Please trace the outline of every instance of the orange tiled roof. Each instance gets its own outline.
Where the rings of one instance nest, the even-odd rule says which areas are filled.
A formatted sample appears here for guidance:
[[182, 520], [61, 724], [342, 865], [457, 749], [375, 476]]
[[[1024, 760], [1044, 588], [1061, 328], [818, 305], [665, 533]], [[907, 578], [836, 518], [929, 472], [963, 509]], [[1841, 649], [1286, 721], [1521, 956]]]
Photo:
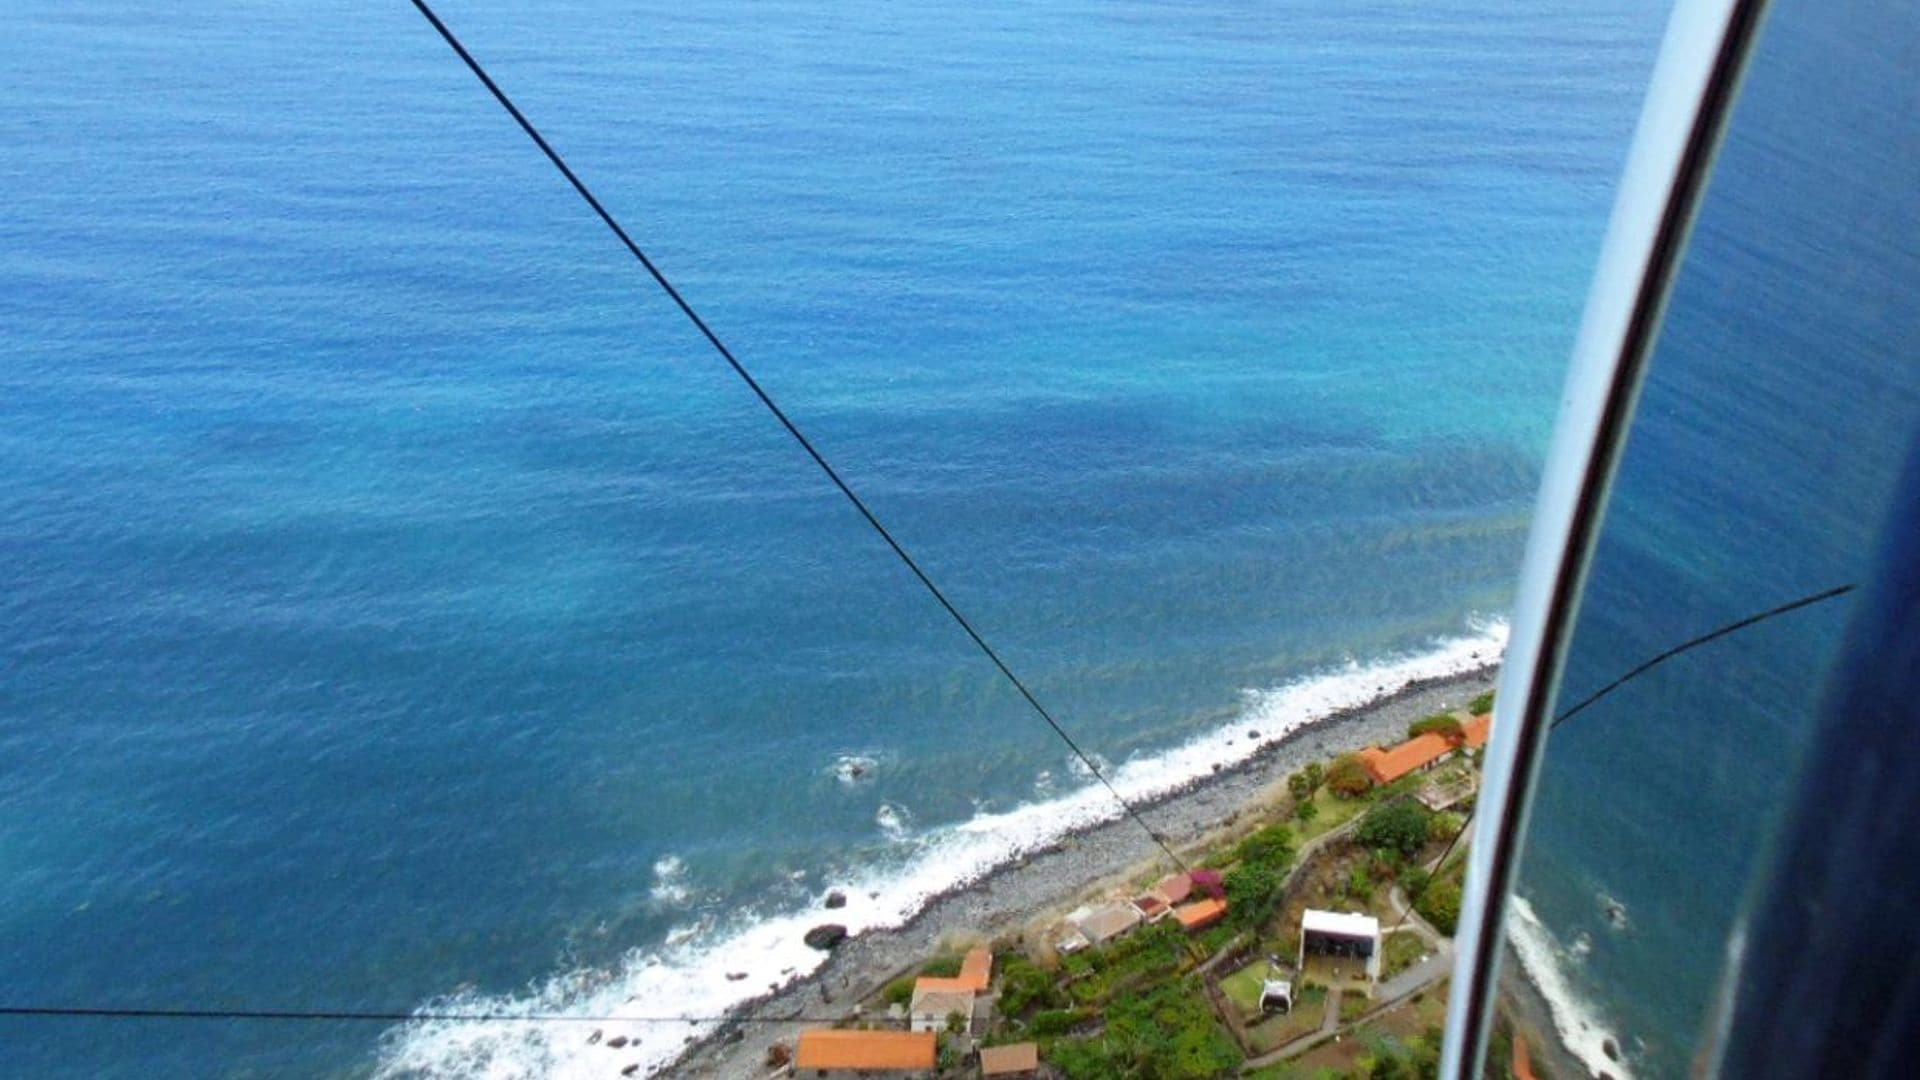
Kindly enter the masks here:
[[1387, 784], [1406, 776], [1450, 753], [1453, 749], [1453, 744], [1438, 734], [1429, 732], [1406, 741], [1387, 751], [1374, 747], [1361, 751], [1358, 756], [1376, 784]]
[[1208, 898], [1178, 907], [1174, 911], [1174, 915], [1184, 929], [1191, 930], [1202, 929], [1212, 925], [1224, 917], [1228, 909], [1227, 903], [1221, 899]]
[[1465, 746], [1471, 748], [1478, 748], [1484, 746], [1488, 740], [1492, 718], [1491, 714], [1484, 714], [1473, 717], [1461, 726]]
[[975, 948], [968, 951], [963, 960], [959, 978], [971, 981], [976, 991], [984, 991], [990, 986], [993, 961], [991, 952], [984, 948]]
[[1524, 1038], [1516, 1034], [1513, 1043], [1513, 1052], [1510, 1072], [1518, 1080], [1537, 1080], [1537, 1075], [1532, 1065], [1531, 1058]]
[[976, 993], [979, 988], [973, 980], [962, 977], [923, 977], [917, 978], [913, 985], [915, 996], [924, 993]]
[[1035, 1072], [1038, 1068], [1037, 1044], [1030, 1042], [982, 1048], [980, 1052], [981, 1073], [985, 1076], [994, 1076]]
[[799, 1038], [795, 1061], [796, 1070], [932, 1070], [936, 1062], [936, 1035], [932, 1032], [870, 1031], [816, 1029], [803, 1032]]

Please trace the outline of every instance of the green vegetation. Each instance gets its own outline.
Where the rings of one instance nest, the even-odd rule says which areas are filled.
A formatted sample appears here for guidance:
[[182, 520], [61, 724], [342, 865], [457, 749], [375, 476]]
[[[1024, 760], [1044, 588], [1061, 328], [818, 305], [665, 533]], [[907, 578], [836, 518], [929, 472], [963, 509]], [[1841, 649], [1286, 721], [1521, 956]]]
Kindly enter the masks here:
[[1201, 1080], [1232, 1070], [1242, 1059], [1236, 1045], [1221, 1027], [1200, 987], [1191, 978], [1163, 984], [1143, 993], [1117, 998], [1108, 1006], [1104, 1031], [1094, 1039], [1058, 1039], [1042, 1049], [1044, 1057], [1069, 1080], [1090, 1080], [1132, 1076], [1164, 1078], [1168, 1080]]
[[1008, 953], [997, 959], [1000, 982], [999, 1008], [1005, 1015], [1018, 1016], [1036, 1008], [1044, 1010], [1056, 1008], [1062, 1003], [1055, 986], [1055, 978], [1052, 973], [1039, 967], [1022, 953]]
[[1397, 799], [1376, 806], [1368, 812], [1356, 831], [1356, 838], [1361, 845], [1376, 852], [1395, 852], [1404, 857], [1410, 857], [1418, 853], [1434, 835], [1434, 814], [1413, 799]]
[[1357, 754], [1349, 753], [1338, 756], [1327, 769], [1325, 780], [1326, 787], [1336, 794], [1348, 798], [1358, 798], [1366, 795], [1373, 785], [1371, 777]]
[[1450, 878], [1443, 878], [1432, 884], [1420, 894], [1415, 906], [1420, 915], [1444, 935], [1452, 936], [1456, 930], [1462, 898], [1462, 888], [1460, 883]]
[[1139, 930], [1106, 947], [1075, 953], [1064, 962], [1072, 980], [1068, 988], [1074, 1002], [1091, 1005], [1112, 998], [1119, 992], [1170, 978], [1184, 966], [1188, 958], [1185, 935], [1171, 919]]
[[1311, 798], [1296, 802], [1294, 809], [1295, 817], [1304, 824], [1312, 822], [1319, 812], [1318, 803]]
[[1363, 995], [1358, 993], [1349, 992], [1342, 995], [1340, 1002], [1340, 1019], [1342, 1023], [1350, 1023], [1365, 1015], [1372, 1006], [1372, 1001]]
[[1411, 967], [1427, 954], [1428, 950], [1425, 940], [1411, 929], [1404, 929], [1388, 935], [1383, 945], [1381, 978], [1389, 978]]
[[1094, 1018], [1096, 1014], [1088, 1009], [1071, 1009], [1067, 1010], [1045, 1010], [1036, 1014], [1029, 1025], [1027, 1034], [1035, 1038], [1049, 1038], [1064, 1035]]
[[1494, 704], [1495, 696], [1494, 691], [1487, 691], [1475, 697], [1468, 705], [1468, 711], [1473, 715], [1478, 716], [1490, 712]]
[[1236, 846], [1234, 857], [1243, 863], [1258, 862], [1283, 869], [1291, 860], [1295, 851], [1295, 841], [1292, 831], [1284, 823], [1275, 823], [1264, 827], [1245, 838]]
[[1294, 1010], [1290, 1013], [1274, 1015], [1248, 1028], [1246, 1032], [1248, 1041], [1257, 1052], [1263, 1053], [1296, 1039], [1317, 1032], [1325, 1016], [1327, 992], [1325, 988], [1313, 986], [1298, 990]]
[[1451, 714], [1435, 714], [1413, 722], [1408, 726], [1408, 737], [1413, 738], [1424, 734], [1435, 733], [1451, 740], [1462, 738], [1464, 734], [1461, 722]]
[[1326, 770], [1319, 762], [1312, 762], [1288, 778], [1289, 791], [1296, 801], [1303, 802], [1310, 800], [1323, 784], [1326, 776]]
[[904, 1006], [910, 1003], [916, 976], [908, 975], [894, 980], [887, 985], [882, 993], [882, 1000], [885, 1004], [892, 1005], [896, 1004]]
[[918, 974], [928, 977], [947, 978], [959, 976], [964, 958], [963, 954], [945, 954], [937, 957], [927, 963]]

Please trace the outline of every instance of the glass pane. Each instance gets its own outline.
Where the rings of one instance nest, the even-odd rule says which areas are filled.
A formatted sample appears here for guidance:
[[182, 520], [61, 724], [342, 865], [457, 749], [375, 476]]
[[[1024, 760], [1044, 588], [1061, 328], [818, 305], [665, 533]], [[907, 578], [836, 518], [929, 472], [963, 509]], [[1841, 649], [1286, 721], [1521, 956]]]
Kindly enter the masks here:
[[[1912, 179], [1920, 170], [1910, 59], [1918, 35], [1910, 6], [1786, 1], [1769, 14], [1671, 296], [1600, 536], [1561, 686], [1557, 715], [1669, 647], [1763, 610], [1858, 579], [1869, 559], [1920, 407], [1920, 372], [1910, 350], [1920, 335], [1920, 221]], [[1504, 1023], [1487, 1058], [1490, 1073], [1510, 1071], [1514, 1029], [1556, 1074], [1681, 1075], [1695, 1058], [1732, 929], [1809, 739], [1827, 667], [1853, 597], [1842, 597], [1758, 624], [1652, 668], [1554, 729], [1547, 748], [1509, 931]]]

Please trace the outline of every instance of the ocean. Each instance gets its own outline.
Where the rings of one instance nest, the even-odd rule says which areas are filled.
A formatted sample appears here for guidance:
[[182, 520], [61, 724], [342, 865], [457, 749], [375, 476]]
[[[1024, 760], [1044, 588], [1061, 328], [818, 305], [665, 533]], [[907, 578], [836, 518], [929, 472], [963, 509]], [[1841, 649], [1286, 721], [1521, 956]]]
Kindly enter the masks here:
[[[813, 960], [793, 939], [836, 886], [856, 928], [905, 919], [926, 896], [1105, 812], [1070, 759], [615, 244], [408, 5], [236, 3], [165, 11], [82, 0], [25, 0], [0, 43], [0, 313], [0, 985], [11, 1004], [405, 1011], [427, 1004], [676, 1015], [716, 1011]], [[1273, 735], [1407, 678], [1445, 673], [1498, 646], [1572, 333], [1666, 10], [1650, 0], [1397, 3], [930, 5], [462, 3], [441, 13], [1081, 743], [1141, 792], [1183, 782], [1229, 753], [1218, 732], [1253, 717]], [[0, 1074], [39, 1077], [569, 1075], [577, 1030], [0, 1019]], [[686, 1029], [667, 1025], [643, 1056], [665, 1061]]]

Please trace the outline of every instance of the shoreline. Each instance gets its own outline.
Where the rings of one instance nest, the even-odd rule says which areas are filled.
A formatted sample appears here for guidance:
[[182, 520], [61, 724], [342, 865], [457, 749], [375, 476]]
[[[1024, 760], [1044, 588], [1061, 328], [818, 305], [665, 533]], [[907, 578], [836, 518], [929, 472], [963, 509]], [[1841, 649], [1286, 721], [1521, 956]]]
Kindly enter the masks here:
[[[748, 1077], [764, 1074], [767, 1049], [777, 1041], [791, 1046], [801, 1030], [821, 1025], [822, 1017], [845, 1015], [892, 979], [932, 957], [942, 947], [1010, 937], [1044, 928], [1088, 893], [1140, 877], [1166, 858], [1131, 818], [1121, 817], [1070, 832], [1053, 844], [931, 898], [918, 913], [898, 927], [869, 930], [848, 939], [813, 973], [739, 1005], [738, 1012], [755, 1016], [756, 1023], [725, 1022], [649, 1075], [695, 1078]], [[1423, 716], [1464, 706], [1473, 696], [1493, 686], [1497, 662], [1460, 673], [1412, 682], [1368, 702], [1327, 715], [1261, 747], [1253, 755], [1135, 805], [1141, 815], [1183, 855], [1208, 846], [1248, 816], [1284, 798], [1286, 777], [1307, 763], [1404, 738], [1407, 724]], [[820, 921], [832, 921], [832, 912], [821, 911]], [[1250, 739], [1260, 735], [1248, 725]]]

